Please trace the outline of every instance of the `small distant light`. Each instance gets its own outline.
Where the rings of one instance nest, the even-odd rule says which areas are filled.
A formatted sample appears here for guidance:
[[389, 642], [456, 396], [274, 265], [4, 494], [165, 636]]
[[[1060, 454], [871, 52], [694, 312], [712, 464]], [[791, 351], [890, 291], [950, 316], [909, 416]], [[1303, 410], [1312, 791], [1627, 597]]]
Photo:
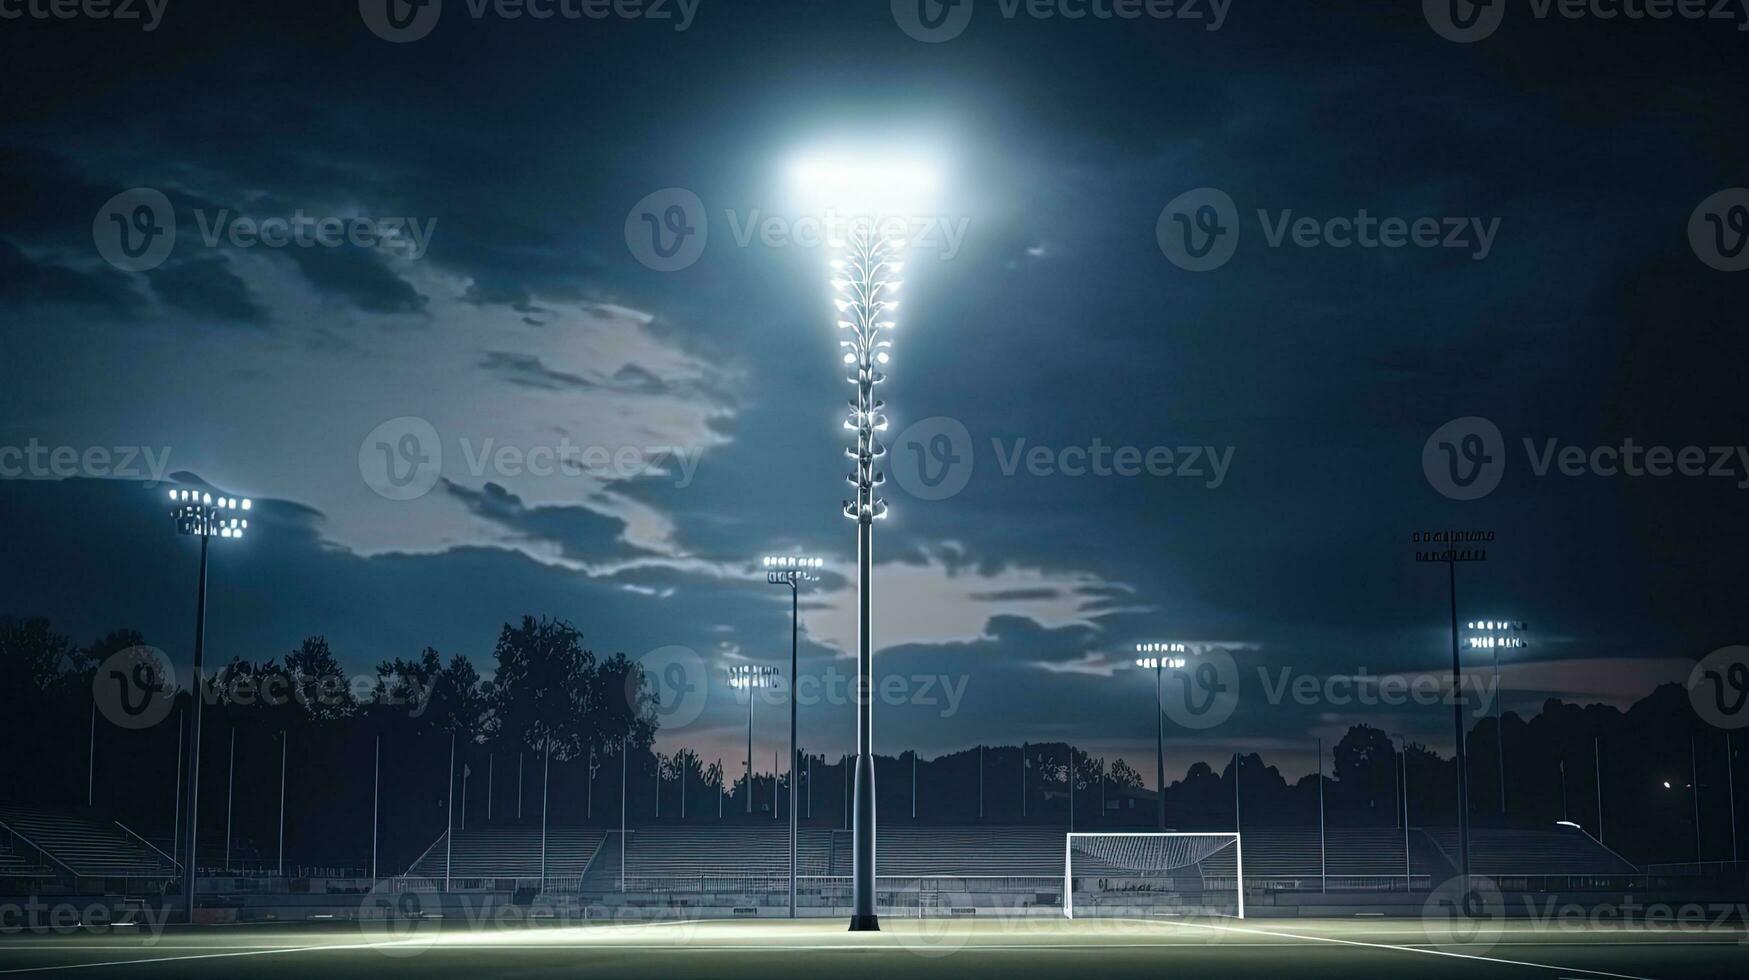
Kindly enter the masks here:
[[248, 498], [244, 498], [241, 503], [242, 510], [249, 510], [252, 506], [252, 500]]

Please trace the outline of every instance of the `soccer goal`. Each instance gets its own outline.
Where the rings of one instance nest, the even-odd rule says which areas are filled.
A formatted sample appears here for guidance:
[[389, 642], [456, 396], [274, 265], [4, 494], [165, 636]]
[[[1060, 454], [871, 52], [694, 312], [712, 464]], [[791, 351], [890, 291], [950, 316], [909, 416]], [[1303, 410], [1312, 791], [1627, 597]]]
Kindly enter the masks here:
[[1065, 917], [1226, 916], [1244, 918], [1243, 869], [1239, 833], [1230, 832], [1213, 833], [1068, 833], [1065, 850], [1063, 910]]

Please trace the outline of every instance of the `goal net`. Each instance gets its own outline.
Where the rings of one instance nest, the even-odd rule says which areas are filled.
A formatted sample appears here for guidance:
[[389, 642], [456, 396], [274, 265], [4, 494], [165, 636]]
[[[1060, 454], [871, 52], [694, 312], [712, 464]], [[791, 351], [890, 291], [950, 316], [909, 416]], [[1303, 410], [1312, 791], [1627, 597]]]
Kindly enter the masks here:
[[1066, 917], [1225, 916], [1243, 918], [1242, 862], [1239, 833], [1071, 833], [1066, 836], [1063, 910]]

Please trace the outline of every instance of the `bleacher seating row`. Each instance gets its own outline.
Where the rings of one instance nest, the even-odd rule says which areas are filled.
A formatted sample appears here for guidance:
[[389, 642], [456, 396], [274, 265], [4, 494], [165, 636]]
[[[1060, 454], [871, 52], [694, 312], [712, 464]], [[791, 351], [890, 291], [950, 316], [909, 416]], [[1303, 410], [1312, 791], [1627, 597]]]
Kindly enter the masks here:
[[[1065, 837], [1062, 828], [1030, 826], [972, 826], [964, 827], [880, 827], [878, 873], [884, 877], [991, 877], [1042, 878], [1062, 875]], [[788, 829], [777, 827], [649, 827], [630, 831], [623, 872], [632, 879], [783, 876], [788, 872]], [[1242, 837], [1246, 879], [1329, 876], [1400, 878], [1406, 869], [1404, 832], [1393, 828], [1330, 828], [1321, 842], [1318, 829], [1265, 827], [1247, 830]], [[1636, 869], [1579, 831], [1477, 830], [1472, 832], [1472, 868], [1478, 874], [1632, 874]], [[457, 877], [530, 877], [540, 874], [539, 828], [494, 827], [457, 832], [449, 856], [449, 873]], [[547, 876], [581, 878], [598, 854], [605, 856], [592, 878], [616, 881], [621, 871], [618, 834], [582, 828], [550, 828], [547, 840]], [[798, 872], [804, 877], [837, 877], [851, 874], [852, 838], [848, 831], [804, 827], [798, 834]], [[1451, 828], [1410, 829], [1407, 859], [1409, 874], [1438, 881], [1455, 870], [1456, 832]], [[441, 837], [408, 873], [428, 878], [444, 874], [445, 842]]]
[[13, 804], [0, 804], [0, 825], [50, 855], [57, 862], [82, 877], [172, 877], [176, 870], [169, 860], [116, 825], [85, 817]]
[[[1520, 875], [1615, 875], [1637, 873], [1637, 868], [1580, 830], [1564, 828], [1552, 830], [1471, 829], [1471, 870], [1474, 874], [1501, 877]], [[1459, 854], [1457, 830], [1451, 828], [1430, 828], [1425, 832], [1455, 866]]]
[[[453, 844], [441, 838], [408, 870], [410, 875], [433, 878], [443, 877], [447, 868], [450, 876], [467, 878], [521, 878], [541, 876], [541, 830], [537, 827], [494, 826], [455, 831]], [[546, 875], [551, 878], [577, 878], [583, 875], [606, 837], [606, 832], [600, 829], [572, 827], [550, 827], [546, 835]]]

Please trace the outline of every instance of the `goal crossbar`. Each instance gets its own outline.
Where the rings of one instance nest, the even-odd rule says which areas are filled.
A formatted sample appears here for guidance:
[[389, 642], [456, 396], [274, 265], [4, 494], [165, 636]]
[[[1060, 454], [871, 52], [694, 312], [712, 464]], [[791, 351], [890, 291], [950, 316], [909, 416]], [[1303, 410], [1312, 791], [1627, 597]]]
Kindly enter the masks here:
[[1197, 866], [1205, 859], [1231, 847], [1233, 860], [1237, 918], [1245, 918], [1243, 866], [1241, 835], [1237, 832], [1114, 832], [1110, 833], [1070, 833], [1066, 835], [1063, 880], [1063, 913], [1066, 918], [1074, 918], [1073, 902], [1076, 852], [1079, 847], [1087, 859], [1129, 862], [1138, 865], [1132, 869], [1139, 873], [1179, 871]]

